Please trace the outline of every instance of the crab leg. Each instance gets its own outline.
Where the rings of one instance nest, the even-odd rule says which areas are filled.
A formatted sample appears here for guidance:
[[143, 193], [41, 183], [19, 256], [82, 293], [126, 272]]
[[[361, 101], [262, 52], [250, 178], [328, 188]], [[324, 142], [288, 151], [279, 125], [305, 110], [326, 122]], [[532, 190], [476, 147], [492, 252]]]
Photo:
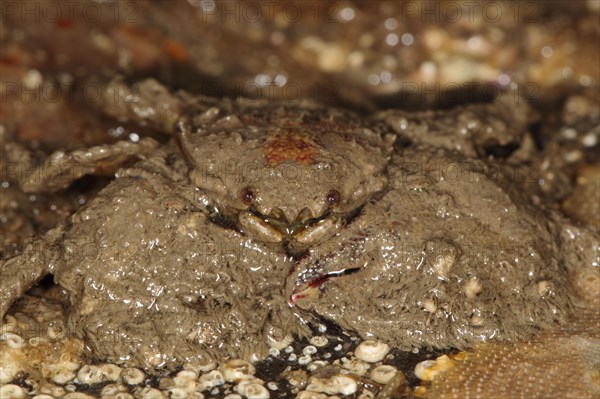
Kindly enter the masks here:
[[122, 79], [118, 78], [108, 83], [103, 89], [98, 106], [100, 111], [120, 121], [134, 122], [142, 126], [150, 126], [164, 133], [173, 134], [175, 130], [175, 125], [180, 116], [182, 106], [180, 98], [170, 93], [167, 88], [153, 79], [146, 79], [135, 85], [128, 85]]
[[53, 192], [67, 187], [76, 180], [87, 174], [111, 174], [119, 167], [132, 158], [142, 158], [149, 154], [159, 145], [153, 138], [142, 138], [139, 142], [121, 141], [114, 144], [100, 145], [89, 148], [70, 151], [56, 151], [38, 165], [34, 167], [29, 151], [21, 145], [16, 143], [6, 143], [6, 152], [8, 161], [3, 164], [7, 177], [14, 177], [19, 183], [24, 192]]
[[472, 104], [456, 107], [453, 112], [443, 111], [435, 111], [409, 112], [398, 110], [388, 110], [375, 113], [375, 119], [383, 121], [400, 137], [399, 143], [408, 142], [415, 144], [423, 144], [444, 148], [451, 151], [457, 151], [474, 158], [481, 157], [485, 158], [492, 154], [498, 157], [513, 161], [519, 161], [530, 156], [533, 149], [533, 142], [528, 130], [531, 123], [535, 121], [526, 101], [518, 97], [516, 93], [508, 92], [498, 98], [493, 109], [487, 104]]
[[4, 317], [13, 302], [20, 297], [30, 288], [34, 285], [52, 269], [58, 260], [58, 254], [49, 250], [63, 236], [63, 226], [49, 230], [42, 238], [34, 240], [27, 244], [21, 253], [14, 257], [0, 262], [0, 318]]

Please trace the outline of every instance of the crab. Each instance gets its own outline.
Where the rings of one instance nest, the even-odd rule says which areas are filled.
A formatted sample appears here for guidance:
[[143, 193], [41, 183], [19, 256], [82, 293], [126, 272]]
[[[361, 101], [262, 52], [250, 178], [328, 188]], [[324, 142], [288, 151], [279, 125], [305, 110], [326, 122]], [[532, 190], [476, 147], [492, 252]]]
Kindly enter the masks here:
[[[174, 137], [162, 145], [150, 138], [52, 154], [42, 165], [22, 167], [21, 186], [27, 192], [55, 191], [86, 174], [116, 169], [114, 180], [66, 222], [26, 244], [17, 256], [4, 260], [0, 268], [0, 312], [3, 317], [14, 302], [48, 273], [68, 296], [68, 331], [82, 339], [92, 357], [154, 370], [208, 362], [220, 357], [265, 358], [269, 348], [290, 336], [311, 334], [307, 323], [326, 319], [365, 338], [376, 338], [399, 348], [466, 348], [484, 340], [519, 340], [566, 317], [569, 309], [568, 269], [574, 261], [562, 252], [557, 228], [547, 211], [532, 205], [518, 184], [487, 162], [494, 148], [506, 149], [504, 165], [516, 162], [529, 150], [525, 133], [526, 118], [508, 102], [488, 105], [477, 104], [446, 111], [418, 113], [387, 111], [369, 117], [308, 103], [290, 104], [197, 98], [185, 93], [172, 93], [151, 79], [132, 90], [120, 84], [109, 84], [101, 107], [106, 114], [163, 130]], [[13, 143], [9, 153], [13, 162], [31, 162], [23, 148]]]

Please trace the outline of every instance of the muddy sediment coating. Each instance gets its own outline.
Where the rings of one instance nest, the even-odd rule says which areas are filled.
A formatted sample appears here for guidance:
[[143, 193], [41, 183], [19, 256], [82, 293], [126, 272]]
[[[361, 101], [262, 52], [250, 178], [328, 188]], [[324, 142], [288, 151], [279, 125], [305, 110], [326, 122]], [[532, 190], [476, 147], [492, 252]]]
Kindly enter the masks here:
[[[297, 5], [304, 18], [290, 20], [282, 9], [264, 10], [260, 24], [210, 2], [120, 3], [118, 10], [108, 3], [82, 1], [59, 21], [40, 11], [68, 10], [68, 2], [36, 0], [3, 7], [1, 74], [2, 92], [0, 223], [3, 261], [21, 253], [24, 267], [0, 280], [0, 299], [15, 302], [2, 321], [0, 333], [0, 397], [136, 397], [303, 397], [597, 397], [600, 318], [599, 169], [597, 18], [600, 9], [591, 2], [564, 5], [534, 2], [521, 6], [494, 2], [487, 6], [500, 11], [497, 20], [463, 11], [461, 18], [475, 17], [476, 24], [450, 21], [442, 3], [432, 3], [432, 9], [392, 3], [365, 8], [357, 4]], [[376, 193], [357, 210], [344, 207], [352, 188], [272, 183], [268, 202], [257, 187], [240, 186], [230, 168], [220, 182], [210, 168], [194, 178], [187, 168], [208, 158], [205, 152], [194, 157], [190, 147], [168, 144], [175, 119], [188, 116], [192, 134], [211, 125], [210, 134], [229, 130], [231, 142], [214, 140], [208, 155], [222, 159], [224, 146], [255, 159], [264, 148], [270, 172], [285, 162], [313, 163], [322, 144], [312, 133], [361, 130], [360, 148], [378, 147], [371, 134], [392, 133], [397, 139], [365, 157], [354, 151], [350, 135], [343, 145], [324, 146], [342, 152], [360, 171], [340, 179], [350, 185], [379, 170], [378, 156], [386, 156], [384, 178], [365, 179]], [[270, 103], [308, 109], [299, 129], [292, 114], [272, 113], [215, 97], [262, 96]], [[494, 103], [446, 111], [405, 112], [391, 109], [367, 117], [332, 108], [341, 105], [367, 112], [388, 108], [441, 108], [483, 101]], [[261, 239], [278, 240], [285, 229], [297, 233], [308, 225], [303, 240], [273, 245], [235, 236], [240, 226]], [[201, 260], [189, 274], [173, 268], [199, 239], [204, 243]], [[191, 180], [217, 195], [205, 200], [188, 191], [183, 201], [175, 195]], [[209, 203], [221, 199], [206, 218], [186, 201]], [[124, 108], [118, 97], [133, 93], [143, 100], [136, 108]], [[322, 107], [289, 97], [289, 88], [298, 88]], [[121, 93], [102, 89], [106, 81], [119, 73]], [[513, 105], [493, 96], [509, 86], [514, 90]], [[151, 75], [167, 86], [153, 85], [127, 86]], [[261, 135], [270, 137], [267, 145], [239, 149]], [[89, 97], [91, 88], [108, 93], [112, 103]], [[297, 198], [306, 203], [304, 209], [282, 206], [282, 201]], [[433, 11], [443, 21], [423, 24], [419, 17]], [[225, 345], [205, 350], [223, 331], [227, 337]], [[77, 10], [102, 10], [103, 19], [91, 19]], [[283, 121], [287, 132], [281, 136], [265, 131]], [[196, 322], [205, 333], [190, 336], [185, 329]], [[322, 214], [323, 203], [345, 210]], [[307, 247], [314, 248], [295, 268], [294, 263]], [[52, 272], [26, 293], [27, 283]], [[31, 235], [42, 240], [23, 252]], [[193, 298], [177, 294], [187, 289], [200, 294]], [[141, 174], [132, 165], [147, 158]], [[299, 175], [315, 181], [323, 172]], [[156, 296], [161, 287], [170, 287], [171, 292]], [[173, 313], [154, 313], [153, 305]], [[171, 245], [179, 235], [190, 240]], [[338, 235], [338, 223], [350, 226]], [[58, 149], [64, 156], [47, 157]], [[235, 12], [249, 9], [241, 2]], [[119, 184], [111, 184], [120, 169]], [[228, 51], [235, 42], [241, 51]]]

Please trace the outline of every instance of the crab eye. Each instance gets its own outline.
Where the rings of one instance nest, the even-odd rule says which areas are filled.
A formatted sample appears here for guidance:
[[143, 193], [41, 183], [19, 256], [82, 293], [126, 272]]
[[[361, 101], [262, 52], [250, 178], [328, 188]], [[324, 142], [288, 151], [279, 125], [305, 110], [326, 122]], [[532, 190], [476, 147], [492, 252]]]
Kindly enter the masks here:
[[329, 192], [326, 197], [326, 201], [327, 205], [332, 206], [333, 206], [337, 205], [340, 201], [340, 194], [338, 191], [334, 190], [333, 190]]
[[249, 204], [253, 203], [255, 199], [255, 195], [254, 191], [250, 188], [246, 187], [241, 190], [241, 198], [244, 203]]

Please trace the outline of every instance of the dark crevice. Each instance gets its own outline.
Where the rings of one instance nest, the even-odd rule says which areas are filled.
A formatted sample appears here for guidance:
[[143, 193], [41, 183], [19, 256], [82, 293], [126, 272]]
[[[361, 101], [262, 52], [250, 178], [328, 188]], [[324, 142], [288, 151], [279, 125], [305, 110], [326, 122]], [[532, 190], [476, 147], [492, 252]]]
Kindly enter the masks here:
[[520, 147], [519, 143], [515, 142], [511, 142], [504, 145], [500, 145], [496, 143], [488, 145], [484, 145], [483, 149], [486, 157], [492, 157], [496, 159], [505, 159], [509, 157]]

